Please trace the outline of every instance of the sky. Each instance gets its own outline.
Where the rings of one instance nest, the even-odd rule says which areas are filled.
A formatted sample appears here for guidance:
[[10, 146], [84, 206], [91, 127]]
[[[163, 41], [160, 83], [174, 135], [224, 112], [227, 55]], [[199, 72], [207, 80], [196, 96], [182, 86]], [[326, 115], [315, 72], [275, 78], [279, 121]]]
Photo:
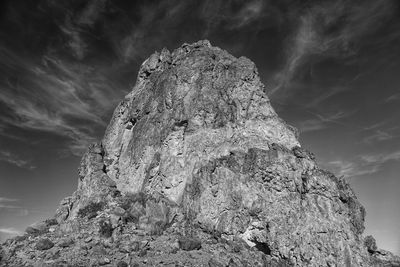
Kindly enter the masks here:
[[133, 88], [140, 65], [148, 56], [164, 47], [173, 50], [182, 44], [204, 39], [236, 56], [246, 56], [256, 63], [262, 81], [273, 106], [281, 117], [299, 130], [302, 146], [313, 152], [321, 166], [348, 180], [367, 211], [365, 235], [374, 235], [379, 247], [400, 255], [400, 2], [396, 0], [339, 0], [335, 1], [277, 0], [132, 1], [128, 0], [67, 0], [63, 1], [49, 0], [2, 0], [0, 4], [0, 240], [22, 233], [28, 225], [52, 216], [61, 199], [73, 193], [77, 186], [77, 170], [80, 158], [88, 145], [101, 139], [113, 111], [119, 101]]

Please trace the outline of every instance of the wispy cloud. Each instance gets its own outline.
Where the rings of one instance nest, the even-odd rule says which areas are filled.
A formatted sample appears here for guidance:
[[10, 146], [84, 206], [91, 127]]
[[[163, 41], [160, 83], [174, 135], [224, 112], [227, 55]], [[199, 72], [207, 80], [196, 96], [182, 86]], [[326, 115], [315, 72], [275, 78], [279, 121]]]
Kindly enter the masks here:
[[8, 235], [18, 235], [22, 234], [22, 232], [12, 227], [7, 227], [9, 228], [0, 228], [0, 233], [2, 233]]
[[395, 93], [397, 94], [394, 94], [386, 98], [385, 101], [386, 103], [393, 102], [399, 100], [400, 100], [400, 93]]
[[376, 130], [371, 134], [363, 138], [362, 142], [369, 144], [370, 144], [383, 141], [391, 140], [397, 137], [395, 135], [382, 130]]
[[307, 107], [316, 107], [325, 101], [332, 97], [337, 95], [342, 92], [348, 91], [349, 89], [348, 87], [344, 86], [335, 86], [335, 87], [324, 90], [324, 92], [320, 95], [312, 100], [311, 102], [307, 104]]
[[[42, 10], [33, 10], [39, 17], [45, 14], [39, 26], [36, 18], [26, 18], [34, 29], [25, 29], [24, 25], [20, 25], [23, 15], [31, 15], [30, 10], [24, 9], [13, 18], [8, 18], [15, 27], [20, 27], [22, 34], [15, 37], [18, 49], [4, 41], [0, 43], [0, 104], [8, 110], [0, 115], [0, 135], [7, 136], [7, 128], [17, 128], [22, 130], [43, 131], [62, 137], [68, 140], [64, 151], [79, 156], [86, 149], [87, 145], [95, 141], [104, 130], [109, 115], [117, 103], [130, 90], [128, 83], [134, 82], [135, 76], [132, 64], [142, 60], [148, 55], [161, 47], [183, 42], [193, 38], [186, 29], [194, 23], [207, 26], [198, 28], [198, 37], [203, 34], [205, 38], [216, 30], [237, 30], [258, 23], [265, 13], [265, 1], [253, 0], [234, 4], [230, 1], [205, 1], [201, 3], [194, 1], [164, 1], [154, 4], [144, 3], [128, 4], [131, 8], [122, 8], [119, 3], [103, 0], [92, 0], [82, 4], [56, 2], [46, 3], [41, 6]], [[41, 47], [32, 52], [25, 41], [26, 36], [39, 41]], [[50, 34], [37, 36], [43, 30], [40, 26], [49, 25]], [[20, 12], [22, 8], [10, 5], [12, 10]], [[128, 79], [121, 83], [121, 76], [127, 77], [131, 69]], [[14, 163], [23, 166], [22, 160]], [[48, 14], [58, 14], [54, 18]], [[187, 19], [193, 19], [190, 24]], [[116, 18], [109, 21], [109, 17]]]
[[106, 6], [107, 0], [90, 0], [78, 15], [75, 20], [77, 24], [89, 26], [93, 26]]
[[19, 200], [14, 198], [0, 197], [0, 210], [5, 209], [20, 209], [21, 207], [15, 203], [19, 201]]
[[[33, 165], [31, 160], [29, 159], [23, 159], [21, 158], [17, 155], [8, 151], [0, 151], [0, 161], [3, 161], [21, 168], [32, 170], [36, 168], [37, 167]], [[1, 203], [1, 202], [5, 201], [5, 199], [0, 197], [0, 205]]]
[[[241, 1], [243, 2], [205, 0], [200, 2], [196, 1], [173, 1], [161, 1], [156, 4], [140, 4], [135, 7], [136, 10], [134, 15], [120, 11], [121, 20], [125, 23], [117, 25], [121, 26], [112, 30], [113, 25], [105, 32], [116, 53], [125, 64], [139, 59], [144, 60], [143, 55], [151, 53], [156, 49], [171, 45], [177, 46], [181, 44], [174, 41], [187, 42], [195, 37], [209, 39], [214, 33], [224, 31], [236, 31], [247, 27], [248, 31], [253, 32], [257, 32], [259, 27], [268, 27], [262, 22], [264, 17], [268, 14], [265, 1], [259, 0]], [[234, 50], [241, 45], [237, 44], [225, 44]], [[193, 30], [192, 26], [199, 27], [193, 31], [193, 34], [187, 34]], [[190, 24], [192, 27], [188, 28]]]
[[41, 211], [37, 210], [28, 209], [24, 207], [19, 204], [19, 199], [3, 197], [0, 197], [0, 212], [10, 212], [16, 216], [24, 217], [32, 213], [42, 213]]
[[319, 130], [328, 128], [331, 124], [341, 124], [340, 119], [344, 118], [351, 115], [353, 113], [351, 112], [338, 111], [338, 112], [326, 115], [319, 114], [310, 112], [310, 114], [312, 114], [314, 118], [303, 120], [299, 123], [298, 128], [301, 133], [302, 133]]
[[389, 153], [369, 154], [361, 156], [361, 160], [366, 163], [369, 164], [374, 164], [381, 165], [387, 162], [392, 161], [399, 161], [400, 159], [400, 151], [396, 151]]
[[360, 176], [373, 174], [381, 171], [384, 165], [385, 164], [391, 161], [400, 161], [400, 151], [395, 151], [387, 154], [380, 153], [360, 155], [350, 160], [344, 160], [340, 159], [328, 162], [327, 163], [327, 167], [332, 170], [338, 175], [349, 177], [356, 177]]
[[[207, 37], [209, 35], [217, 28], [224, 27], [228, 30], [237, 30], [249, 26], [253, 26], [252, 30], [257, 31], [257, 27], [265, 27], [269, 25], [259, 25], [263, 18], [269, 15], [268, 11], [275, 8], [272, 4], [267, 7], [266, 1], [258, 0], [254, 0], [239, 2], [236, 3], [236, 8], [233, 7], [232, 1], [222, 1], [208, 0], [206, 1], [202, 1], [202, 5], [200, 7], [199, 17], [204, 21], [206, 25], [203, 36]], [[254, 27], [256, 23], [256, 27]]]
[[232, 28], [240, 28], [260, 19], [263, 15], [262, 10], [263, 12], [265, 2], [261, 0], [255, 0], [251, 1], [247, 1], [244, 3], [246, 3], [235, 15], [231, 17], [233, 21], [230, 26]]
[[87, 4], [80, 11], [75, 14], [67, 14], [63, 25], [59, 25], [61, 30], [68, 40], [67, 44], [72, 54], [76, 59], [81, 60], [86, 56], [90, 49], [89, 45], [84, 38], [87, 33], [87, 28], [92, 28], [98, 20], [106, 5], [107, 0], [92, 0], [87, 2]]
[[10, 204], [0, 203], [0, 210], [4, 209], [11, 210], [16, 210], [22, 208], [19, 206]]
[[18, 204], [18, 201], [20, 200], [16, 199], [3, 197], [0, 197], [0, 211], [3, 210], [11, 210], [14, 212], [18, 212], [18, 211], [23, 208]]
[[[96, 131], [107, 126], [103, 118], [104, 114], [110, 111], [116, 103], [120, 95], [124, 94], [125, 90], [115, 90], [115, 86], [99, 73], [83, 65], [71, 64], [67, 62], [47, 56], [43, 58], [42, 64], [36, 64], [24, 61], [10, 51], [3, 48], [3, 54], [21, 61], [17, 66], [13, 66], [11, 62], [3, 61], [3, 70], [8, 70], [13, 67], [17, 69], [15, 74], [24, 73], [24, 79], [15, 79], [13, 82], [10, 78], [0, 83], [0, 102], [6, 106], [11, 113], [7, 116], [0, 117], [0, 122], [4, 125], [8, 125], [24, 129], [44, 131], [65, 137], [70, 140], [69, 148], [72, 153], [78, 155], [96, 138]], [[3, 153], [2, 160], [8, 159], [16, 165], [21, 166], [28, 166], [24, 161], [12, 156]]]
[[366, 131], [370, 130], [374, 130], [381, 127], [387, 123], [388, 122], [384, 120], [376, 123], [374, 123], [372, 124], [364, 127], [360, 130]]
[[3, 202], [15, 202], [19, 200], [14, 198], [0, 197], [0, 203]]
[[395, 123], [394, 125], [393, 123], [396, 118], [394, 117], [386, 117], [380, 121], [367, 126], [361, 127], [359, 131], [360, 136], [364, 136], [360, 140], [360, 142], [366, 144], [370, 145], [379, 142], [392, 140], [400, 137], [400, 127]]
[[327, 163], [329, 168], [333, 170], [336, 175], [343, 176], [351, 178], [352, 177], [367, 175], [375, 173], [379, 170], [379, 166], [375, 165], [366, 165], [359, 162], [355, 162], [340, 160], [334, 160], [336, 161], [331, 161]]
[[297, 27], [292, 36], [287, 44], [287, 55], [286, 62], [282, 70], [276, 74], [276, 83], [274, 87], [270, 88], [269, 94], [272, 95], [281, 90], [286, 89], [299, 71], [301, 66], [310, 61], [312, 57], [318, 56], [327, 57], [343, 57], [356, 53], [356, 48], [354, 45], [360, 38], [375, 31], [382, 25], [382, 21], [390, 17], [393, 12], [393, 2], [383, 0], [363, 1], [363, 3], [345, 0], [340, 1], [320, 2], [308, 8], [301, 8], [301, 13], [294, 13], [294, 22]]

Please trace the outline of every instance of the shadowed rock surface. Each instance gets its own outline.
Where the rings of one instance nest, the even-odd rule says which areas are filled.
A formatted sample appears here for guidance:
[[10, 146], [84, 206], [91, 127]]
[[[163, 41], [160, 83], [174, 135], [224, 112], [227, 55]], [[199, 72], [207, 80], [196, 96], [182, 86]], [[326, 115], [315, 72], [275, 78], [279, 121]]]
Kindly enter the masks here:
[[365, 211], [347, 182], [318, 167], [312, 154], [299, 146], [296, 130], [279, 118], [270, 104], [253, 62], [244, 57], [236, 58], [204, 40], [190, 45], [185, 44], [171, 53], [165, 49], [150, 56], [142, 65], [134, 88], [117, 107], [101, 143], [92, 145], [83, 157], [79, 171], [79, 184], [76, 193], [62, 201], [54, 219], [29, 228], [27, 235], [9, 240], [4, 244], [1, 256], [1, 266], [264, 266], [400, 266], [400, 258], [377, 248], [372, 237], [363, 237]]

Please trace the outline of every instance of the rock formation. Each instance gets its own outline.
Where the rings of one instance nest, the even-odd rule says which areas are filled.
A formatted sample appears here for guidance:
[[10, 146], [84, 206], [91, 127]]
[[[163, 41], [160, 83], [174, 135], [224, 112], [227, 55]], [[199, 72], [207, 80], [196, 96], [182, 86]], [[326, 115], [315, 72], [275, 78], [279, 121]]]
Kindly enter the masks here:
[[30, 228], [27, 234], [4, 243], [2, 262], [5, 266], [96, 266], [100, 265], [117, 266], [324, 266], [400, 266], [400, 259], [388, 252], [378, 250], [372, 237], [363, 238], [365, 211], [347, 182], [318, 167], [312, 154], [299, 145], [296, 130], [280, 119], [271, 106], [253, 62], [244, 57], [236, 58], [204, 40], [190, 45], [185, 44], [171, 53], [165, 49], [150, 56], [141, 66], [135, 87], [117, 107], [102, 141], [90, 147], [83, 157], [79, 171], [79, 184], [76, 193], [62, 201], [54, 219]]

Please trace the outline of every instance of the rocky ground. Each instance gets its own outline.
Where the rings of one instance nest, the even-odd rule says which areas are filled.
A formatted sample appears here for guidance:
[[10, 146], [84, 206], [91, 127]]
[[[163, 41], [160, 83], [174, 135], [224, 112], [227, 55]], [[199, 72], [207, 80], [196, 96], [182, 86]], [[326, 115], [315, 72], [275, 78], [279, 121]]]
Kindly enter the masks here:
[[374, 239], [363, 235], [365, 211], [345, 178], [336, 176], [320, 168], [313, 154], [302, 148], [297, 138], [298, 131], [281, 120], [270, 104], [254, 63], [244, 57], [237, 58], [205, 41], [185, 45], [171, 52], [165, 49], [152, 55], [141, 66], [136, 85], [116, 109], [102, 141], [89, 147], [81, 162], [77, 192], [62, 201], [53, 219], [31, 226], [26, 235], [9, 240], [2, 245], [1, 266], [254, 266], [400, 266], [400, 258], [377, 248]]
[[[115, 196], [110, 203], [94, 203], [83, 209], [75, 220], [59, 223], [54, 219], [44, 221], [27, 228], [25, 235], [16, 237], [8, 240], [2, 245], [0, 266], [116, 266], [120, 267], [129, 266], [208, 266], [212, 267], [229, 266], [293, 266], [289, 259], [285, 260], [272, 257], [269, 248], [262, 245], [251, 247], [238, 236], [234, 237], [217, 232], [207, 232], [201, 225], [192, 223], [185, 218], [173, 213], [174, 207], [167, 207], [162, 199], [156, 199], [148, 196], [127, 195], [129, 196]], [[377, 249], [375, 242], [371, 236], [365, 239], [365, 245], [371, 256], [370, 262], [365, 266], [399, 266], [400, 261], [390, 253]], [[149, 220], [150, 213], [153, 217]]]
[[[29, 227], [26, 234], [9, 240], [3, 244], [1, 266], [156, 266], [285, 266], [286, 262], [274, 260], [260, 248], [251, 248], [242, 239], [225, 237], [220, 233], [207, 233], [198, 225], [191, 224], [184, 218], [173, 217], [173, 224], [164, 224], [167, 214], [163, 214], [161, 201], [156, 204], [156, 199], [146, 200], [144, 196], [140, 199], [130, 196], [127, 202], [127, 197], [117, 197], [110, 203], [105, 206], [101, 205], [91, 205], [78, 216], [75, 220], [59, 224], [54, 220], [49, 220]], [[140, 214], [145, 216], [146, 212], [161, 215], [152, 222], [141, 220]]]

